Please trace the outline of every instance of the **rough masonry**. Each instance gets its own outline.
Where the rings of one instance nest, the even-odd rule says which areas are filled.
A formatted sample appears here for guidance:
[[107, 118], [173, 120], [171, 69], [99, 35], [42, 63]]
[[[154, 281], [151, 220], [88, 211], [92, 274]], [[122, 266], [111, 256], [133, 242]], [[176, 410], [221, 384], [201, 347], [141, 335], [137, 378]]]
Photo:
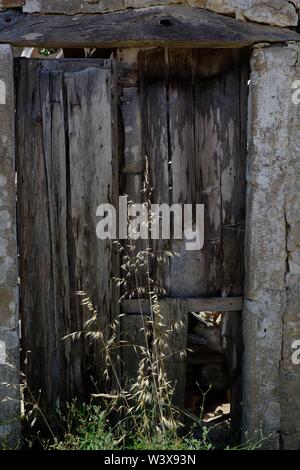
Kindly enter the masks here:
[[8, 443], [11, 449], [19, 444], [19, 409], [20, 405], [19, 398], [19, 370], [18, 289], [17, 251], [16, 230], [15, 168], [14, 112], [13, 56], [11, 46], [1, 45], [0, 50], [0, 351], [0, 435], [4, 436], [3, 441]]
[[262, 428], [265, 437], [270, 435], [269, 446], [273, 448], [300, 449], [300, 407], [298, 398], [300, 394], [300, 366], [292, 363], [293, 341], [300, 338], [300, 233], [299, 229], [300, 211], [299, 197], [300, 181], [300, 107], [292, 102], [294, 80], [300, 79], [299, 44], [254, 48], [251, 63], [251, 74], [249, 108], [248, 192], [247, 216], [245, 308], [243, 321], [245, 350], [244, 365], [244, 429], [251, 434]]
[[50, 0], [0, 0], [0, 9], [13, 8], [17, 7], [22, 8], [24, 12], [33, 13], [57, 13], [66, 14], [89, 13], [103, 13], [135, 8], [145, 8], [156, 5], [162, 5], [183, 4], [197, 8], [203, 8], [218, 13], [235, 17], [240, 20], [244, 20], [284, 27], [297, 26], [298, 22], [298, 15], [300, 8], [300, 0], [192, 0]]

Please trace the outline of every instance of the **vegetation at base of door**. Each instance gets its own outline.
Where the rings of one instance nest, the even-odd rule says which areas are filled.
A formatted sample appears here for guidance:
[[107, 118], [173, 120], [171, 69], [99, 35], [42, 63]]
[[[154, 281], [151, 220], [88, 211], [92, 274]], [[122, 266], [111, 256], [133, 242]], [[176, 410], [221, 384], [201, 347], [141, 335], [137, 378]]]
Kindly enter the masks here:
[[[25, 448], [29, 450], [38, 448], [46, 450], [61, 450], [65, 451], [72, 450], [166, 450], [215, 450], [216, 448], [211, 441], [208, 428], [203, 427], [197, 432], [196, 427], [185, 434], [172, 431], [155, 434], [149, 442], [143, 435], [138, 435], [126, 429], [121, 422], [113, 426], [108, 412], [94, 404], [79, 404], [75, 401], [67, 407], [68, 411], [66, 415], [58, 417], [60, 429], [47, 440], [44, 436], [45, 431], [41, 431], [45, 416], [39, 415], [39, 406], [35, 408], [36, 420], [31, 431], [31, 435], [27, 434], [25, 441]], [[242, 445], [223, 446], [223, 450], [253, 450], [260, 449], [265, 440], [260, 432], [255, 437]], [[33, 432], [39, 422], [41, 429], [37, 432]], [[29, 425], [30, 420], [26, 419]]]

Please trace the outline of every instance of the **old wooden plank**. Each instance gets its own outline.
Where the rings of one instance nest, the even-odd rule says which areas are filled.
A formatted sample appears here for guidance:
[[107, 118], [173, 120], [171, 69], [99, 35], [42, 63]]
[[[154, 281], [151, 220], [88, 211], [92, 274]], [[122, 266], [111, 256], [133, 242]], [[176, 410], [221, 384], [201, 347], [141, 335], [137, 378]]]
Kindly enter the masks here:
[[[119, 135], [119, 101], [117, 75], [117, 64], [115, 60], [111, 60], [111, 71], [110, 80], [107, 84], [108, 88], [111, 92], [110, 98], [111, 118], [111, 140], [110, 144], [111, 150], [111, 167], [112, 181], [107, 183], [110, 191], [111, 197], [110, 203], [114, 203], [117, 208], [120, 194], [120, 183], [119, 179], [121, 160], [120, 154]], [[117, 320], [114, 333], [116, 343], [120, 342], [120, 325], [119, 321], [120, 307], [119, 301], [121, 296], [120, 289], [115, 280], [120, 276], [120, 251], [119, 247], [116, 243], [112, 243], [111, 250], [111, 269], [110, 273], [111, 293], [110, 320], [113, 321]], [[117, 348], [116, 350], [111, 351], [111, 358], [115, 372], [111, 376], [111, 382], [110, 387], [112, 391], [117, 390], [119, 386], [119, 382], [121, 374], [121, 359], [120, 352]]]
[[97, 15], [52, 15], [28, 14], [11, 11], [0, 14], [0, 42], [21, 46], [48, 47], [54, 48], [81, 47], [143, 47], [147, 46], [182, 47], [244, 47], [263, 42], [299, 41], [299, 34], [288, 29], [261, 25], [239, 21], [204, 10], [179, 6], [171, 7], [158, 7]]
[[[85, 291], [91, 299], [98, 310], [98, 318], [97, 327], [102, 330], [106, 329], [106, 340], [111, 332], [108, 326], [113, 319], [112, 304], [113, 295], [112, 280], [114, 269], [113, 245], [112, 240], [98, 240], [96, 234], [96, 225], [98, 221], [96, 217], [97, 208], [100, 204], [109, 203], [116, 204], [115, 195], [112, 190], [114, 185], [112, 141], [112, 107], [111, 92], [112, 82], [110, 69], [100, 70], [94, 67], [89, 67], [77, 73], [69, 72], [65, 74], [66, 93], [68, 106], [68, 127], [69, 149], [67, 160], [69, 184], [68, 214], [69, 218], [68, 234], [69, 240], [70, 285], [72, 292]], [[103, 384], [103, 374], [105, 366], [105, 361], [101, 351], [104, 345], [91, 344], [85, 357], [84, 372], [87, 378], [93, 376], [99, 383], [99, 389]], [[78, 302], [78, 298], [72, 296], [71, 307], [74, 313], [74, 317], [88, 319]], [[78, 368], [81, 358], [78, 354]]]
[[[188, 307], [190, 311], [205, 311], [205, 310], [210, 311], [222, 312], [226, 311], [231, 312], [238, 312], [242, 310], [244, 301], [242, 297], [235, 297], [227, 298], [223, 298], [207, 299], [201, 299], [198, 303], [197, 299], [188, 299]], [[201, 309], [199, 310], [199, 306]]]
[[[164, 359], [163, 364], [168, 378], [174, 388], [174, 393], [173, 400], [174, 404], [182, 409], [184, 408], [185, 398], [186, 374], [187, 335], [188, 331], [188, 318], [186, 307], [186, 303], [180, 299], [165, 299], [160, 305], [161, 323], [165, 326], [156, 328], [159, 332], [159, 336], [165, 335], [165, 339], [162, 340], [159, 347], [159, 353], [163, 355]], [[156, 330], [154, 327], [154, 340]]]
[[[206, 228], [208, 252], [207, 256], [208, 284], [207, 292], [213, 295], [239, 296], [243, 294], [243, 266], [244, 262], [243, 241], [245, 210], [245, 177], [247, 102], [247, 57], [238, 51], [210, 51], [196, 50], [195, 55], [197, 59], [196, 84], [197, 127], [198, 141], [204, 150], [200, 162], [204, 185], [204, 199], [209, 208], [209, 217], [206, 221]], [[223, 332], [233, 393], [232, 408], [234, 425], [238, 427], [240, 403], [240, 369], [242, 349], [241, 334], [241, 316], [236, 312], [227, 313], [226, 308], [223, 323]]]
[[[246, 162], [247, 146], [246, 131], [247, 126], [248, 70], [248, 55], [240, 54], [236, 61], [224, 78], [224, 105], [222, 109], [222, 137], [223, 157], [221, 163], [221, 179], [220, 183], [222, 200], [222, 241], [224, 282], [223, 287], [227, 295], [241, 295], [243, 291], [244, 267], [244, 247], [246, 184]], [[232, 100], [232, 88], [238, 91], [236, 97]]]
[[[120, 141], [122, 142], [122, 169], [121, 192], [127, 195], [129, 203], [140, 204], [144, 202], [145, 198], [143, 191], [143, 184], [145, 163], [145, 159], [143, 154], [142, 133], [142, 111], [138, 79], [139, 75], [138, 62], [138, 50], [117, 50], [118, 64], [118, 82], [120, 86], [120, 72], [125, 79], [122, 83], [122, 88], [120, 87], [120, 98], [121, 118], [120, 129], [122, 133]], [[122, 293], [134, 297], [138, 297], [138, 288], [144, 288], [147, 284], [147, 268], [140, 265], [135, 273], [131, 272], [131, 277], [127, 281], [127, 285]], [[124, 256], [128, 255], [131, 259], [147, 249], [148, 241], [141, 239], [136, 240], [124, 241]], [[127, 74], [123, 75], [124, 67], [133, 73], [135, 77], [135, 86], [127, 80]], [[121, 274], [126, 274], [122, 269]]]
[[[127, 51], [121, 50], [117, 50], [118, 62], [118, 83], [120, 86], [120, 70], [123, 69], [123, 65], [130, 70], [134, 70], [135, 80], [135, 87], [125, 79], [119, 88], [120, 98], [120, 132], [119, 137], [122, 153], [120, 186], [120, 193], [127, 195], [129, 204], [140, 204], [144, 202], [145, 196], [143, 192], [143, 185], [145, 160], [143, 155], [142, 134], [141, 104], [137, 79], [138, 75], [138, 50], [133, 50]], [[122, 286], [122, 294], [137, 297], [138, 288], [143, 288], [147, 283], [146, 268], [139, 266], [139, 269], [128, 278], [126, 286]], [[128, 256], [132, 259], [147, 248], [148, 241], [140, 239], [136, 240], [124, 241], [123, 246], [124, 250], [123, 255]], [[121, 268], [121, 275], [125, 275], [125, 271]]]
[[143, 316], [139, 314], [140, 315], [127, 315], [122, 318], [122, 325], [121, 338], [124, 343], [122, 343], [122, 383], [125, 385], [137, 379], [139, 364], [143, 356], [141, 348], [145, 348], [146, 344], [145, 328], [146, 328], [147, 317], [143, 318]]
[[[244, 245], [245, 223], [246, 192], [247, 120], [248, 79], [249, 75], [247, 54], [240, 54], [236, 64], [227, 75], [224, 85], [225, 95], [228, 97], [224, 111], [223, 128], [223, 144], [225, 150], [221, 165], [222, 223], [222, 240], [224, 283], [224, 289], [227, 295], [242, 295], [244, 288]], [[242, 319], [240, 315], [226, 312], [223, 317], [222, 333], [226, 344], [226, 353], [229, 373], [232, 389], [231, 409], [232, 427], [235, 433], [240, 433], [240, 425], [242, 414], [242, 356], [243, 352], [242, 329]], [[231, 92], [233, 88], [239, 91], [236, 99], [231, 99]]]
[[[227, 296], [237, 296], [243, 294], [244, 265], [244, 238], [246, 194], [246, 147], [247, 143], [246, 134], [247, 119], [248, 73], [248, 59], [247, 54], [241, 54], [236, 51], [229, 70], [223, 74], [222, 105], [220, 111], [220, 135], [222, 144], [222, 157], [220, 163], [220, 179], [222, 230], [223, 278], [223, 289]], [[232, 90], [238, 90], [234, 96]]]
[[136, 174], [141, 173], [144, 168], [144, 162], [142, 154], [142, 131], [141, 112], [139, 92], [138, 87], [128, 87], [123, 89], [120, 106], [121, 108], [124, 137], [124, 164], [122, 170], [123, 173]]
[[[52, 77], [50, 82], [49, 74], [42, 75], [40, 63], [35, 61], [20, 62], [17, 102], [18, 116], [17, 124], [19, 144], [18, 151], [18, 177], [19, 225], [21, 296], [21, 311], [23, 330], [23, 353], [30, 351], [26, 370], [28, 381], [35, 391], [40, 390], [47, 394], [48, 401], [53, 405], [59, 397], [62, 401], [67, 395], [62, 338], [65, 333], [64, 322], [68, 314], [68, 289], [65, 283], [64, 273], [67, 264], [64, 241], [65, 211], [64, 201], [65, 197], [65, 149], [63, 103], [60, 76]], [[56, 273], [56, 263], [59, 256], [61, 271]], [[57, 290], [61, 282], [61, 296]]]
[[[126, 266], [126, 262], [128, 261], [127, 255], [133, 262], [133, 258], [142, 254], [147, 248], [148, 244], [148, 240], [138, 239], [136, 240], [128, 239], [123, 241], [123, 246], [121, 270], [121, 276], [126, 278], [126, 285], [122, 286], [121, 294], [127, 297], [137, 298], [141, 294], [139, 289], [147, 289], [148, 281], [147, 266], [141, 262], [138, 265], [136, 271], [130, 270], [130, 272]], [[122, 192], [126, 194], [128, 202], [128, 204], [141, 204], [144, 202], [143, 185], [143, 173], [135, 174], [126, 173], [123, 177]], [[131, 230], [129, 226], [128, 233]]]
[[21, 308], [23, 324], [23, 353], [30, 351], [27, 370], [29, 385], [34, 392], [41, 390], [44, 397], [53, 408], [58, 404], [89, 391], [88, 382], [92, 373], [95, 379], [102, 375], [104, 366], [96, 352], [100, 347], [89, 349], [81, 341], [63, 342], [62, 338], [67, 334], [82, 330], [83, 322], [86, 318], [80, 306], [80, 300], [74, 293], [78, 290], [85, 290], [98, 308], [100, 317], [106, 326], [116, 315], [116, 303], [110, 277], [118, 267], [117, 255], [106, 242], [99, 241], [96, 236], [96, 208], [99, 203], [115, 201], [116, 187], [114, 182], [116, 175], [114, 152], [113, 123], [116, 112], [111, 92], [115, 85], [110, 68], [101, 69], [101, 65], [86, 63], [85, 71], [81, 62], [55, 61], [20, 60], [18, 75], [17, 108], [18, 150], [18, 182], [21, 295]]
[[[199, 196], [201, 184], [200, 178], [196, 171], [196, 164], [198, 156], [195, 149], [194, 108], [194, 50], [168, 49], [168, 82], [169, 128], [170, 191], [172, 204], [180, 204], [183, 210], [184, 204], [191, 204], [194, 212], [196, 203], [200, 203]], [[206, 294], [206, 284], [205, 255], [203, 250], [187, 250], [187, 240], [184, 233], [181, 240], [172, 240], [171, 246], [176, 255], [170, 262], [170, 271], [171, 283], [170, 296], [175, 297], [194, 297]], [[193, 226], [189, 229], [195, 229], [195, 212], [193, 216]], [[187, 229], [186, 222], [183, 228]]]
[[[67, 231], [66, 227], [67, 211], [66, 196], [67, 192], [66, 175], [66, 141], [64, 119], [65, 119], [63, 86], [64, 76], [63, 71], [45, 70], [40, 62], [40, 90], [42, 114], [43, 144], [46, 191], [48, 200], [48, 218], [50, 247], [46, 245], [44, 249], [50, 249], [51, 256], [49, 268], [51, 269], [53, 295], [53, 312], [45, 312], [48, 317], [47, 341], [54, 350], [50, 356], [52, 362], [49, 370], [47, 396], [59, 401], [63, 402], [68, 399], [74, 391], [72, 365], [70, 360], [75, 346], [65, 342], [61, 339], [70, 331], [71, 324], [70, 319], [70, 307], [69, 274], [67, 244]], [[77, 323], [77, 329], [81, 323]]]
[[193, 50], [173, 49], [169, 49], [168, 54], [168, 93], [170, 140], [170, 149], [172, 192], [172, 202], [182, 204], [188, 203], [191, 204], [195, 203], [195, 160], [194, 137], [193, 94], [193, 76], [194, 72], [193, 55]]
[[[85, 70], [87, 66], [110, 70], [111, 70], [112, 66], [111, 60], [105, 59], [89, 59], [88, 62], [84, 59], [72, 59], [72, 61], [66, 61], [62, 59], [58, 59], [54, 58], [55, 59], [46, 59], [48, 60], [40, 59], [35, 61], [37, 67], [38, 61], [39, 60], [44, 70], [48, 70], [53, 71], [54, 69], [58, 72], [59, 71], [77, 72]], [[16, 59], [16, 62], [20, 62], [24, 59]]]
[[[243, 310], [243, 304], [244, 302], [242, 297], [228, 297], [226, 298], [200, 298], [180, 299], [185, 305], [186, 311], [191, 312], [209, 311], [224, 312], [238, 312]], [[124, 300], [122, 303], [122, 311], [127, 314], [140, 312], [140, 304], [142, 307], [142, 314], [150, 314], [151, 309], [148, 300], [141, 300], [141, 305], [139, 300], [132, 299], [130, 300]], [[176, 303], [178, 299], [174, 298], [175, 299], [161, 299], [159, 303], [163, 305], [166, 304], [172, 306], [172, 302]]]
[[[205, 205], [205, 243], [204, 247], [205, 261], [203, 268], [205, 275], [205, 295], [218, 296], [222, 294], [223, 281], [222, 274], [222, 250], [221, 243], [222, 225], [220, 179], [220, 164], [222, 157], [222, 143], [220, 131], [220, 115], [222, 104], [222, 75], [224, 67], [228, 68], [228, 54], [231, 58], [232, 51], [224, 51], [223, 55], [221, 51], [214, 50], [210, 51], [194, 50], [195, 58], [195, 142], [197, 155], [196, 164], [196, 174], [200, 181], [198, 185], [199, 201]], [[222, 59], [224, 54], [227, 60]]]
[[[143, 131], [143, 155], [149, 161], [150, 180], [149, 184], [151, 188], [151, 200], [152, 204], [169, 204], [170, 199], [169, 182], [169, 133], [167, 104], [168, 100], [166, 84], [166, 72], [165, 51], [161, 49], [142, 52], [140, 56], [141, 96], [141, 100]], [[159, 261], [159, 252], [164, 252], [170, 249], [170, 241], [163, 239], [160, 233], [159, 239], [151, 241], [151, 247], [152, 251], [157, 253], [156, 259], [151, 260], [151, 274], [158, 286], [163, 290], [162, 295], [168, 295], [170, 287], [169, 266], [169, 259], [166, 259], [166, 263]], [[152, 213], [155, 219], [158, 223], [160, 219], [160, 213]]]

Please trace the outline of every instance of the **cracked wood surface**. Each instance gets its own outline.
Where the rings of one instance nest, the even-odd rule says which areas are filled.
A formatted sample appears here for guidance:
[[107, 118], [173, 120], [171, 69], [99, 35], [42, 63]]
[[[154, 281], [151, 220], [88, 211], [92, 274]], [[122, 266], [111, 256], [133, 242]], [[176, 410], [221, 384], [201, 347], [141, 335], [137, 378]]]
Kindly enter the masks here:
[[10, 10], [0, 14], [0, 43], [10, 43], [15, 46], [49, 47], [51, 48], [66, 47], [143, 47], [147, 46], [180, 47], [244, 47], [263, 42], [273, 43], [299, 40], [299, 34], [292, 30], [243, 22], [208, 11], [180, 6], [171, 7], [155, 7], [144, 9], [101, 14], [65, 15], [53, 15], [28, 14]]

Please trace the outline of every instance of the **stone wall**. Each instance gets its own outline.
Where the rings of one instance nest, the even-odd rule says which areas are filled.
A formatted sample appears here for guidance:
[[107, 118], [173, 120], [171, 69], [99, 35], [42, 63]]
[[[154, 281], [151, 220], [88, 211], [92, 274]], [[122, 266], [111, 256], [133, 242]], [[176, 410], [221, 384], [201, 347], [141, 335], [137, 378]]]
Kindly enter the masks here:
[[6, 8], [23, 7], [23, 11], [31, 13], [37, 12], [46, 13], [60, 13], [64, 14], [87, 13], [103, 13], [111, 11], [119, 11], [131, 8], [142, 8], [157, 5], [166, 5], [183, 4], [198, 8], [202, 8], [222, 14], [230, 15], [238, 19], [267, 24], [285, 27], [296, 26], [298, 23], [298, 15], [300, 8], [300, 0], [0, 0], [0, 9]]
[[19, 380], [19, 333], [18, 322], [19, 318], [18, 303], [18, 269], [15, 206], [15, 152], [14, 129], [14, 99], [13, 66], [13, 54], [10, 46], [0, 45], [0, 173], [0, 310], [0, 435], [7, 437], [10, 447], [18, 445], [19, 433], [19, 390], [18, 386]]
[[290, 45], [254, 49], [251, 64], [249, 111], [248, 194], [247, 220], [245, 308], [243, 322], [245, 347], [244, 368], [244, 429], [252, 433], [262, 427], [265, 435], [271, 435], [269, 446], [273, 448], [300, 449], [300, 366], [292, 362], [293, 342], [300, 339], [300, 232], [299, 228], [300, 214], [300, 106], [292, 103], [293, 82], [300, 78], [300, 67], [299, 60], [300, 45]]

